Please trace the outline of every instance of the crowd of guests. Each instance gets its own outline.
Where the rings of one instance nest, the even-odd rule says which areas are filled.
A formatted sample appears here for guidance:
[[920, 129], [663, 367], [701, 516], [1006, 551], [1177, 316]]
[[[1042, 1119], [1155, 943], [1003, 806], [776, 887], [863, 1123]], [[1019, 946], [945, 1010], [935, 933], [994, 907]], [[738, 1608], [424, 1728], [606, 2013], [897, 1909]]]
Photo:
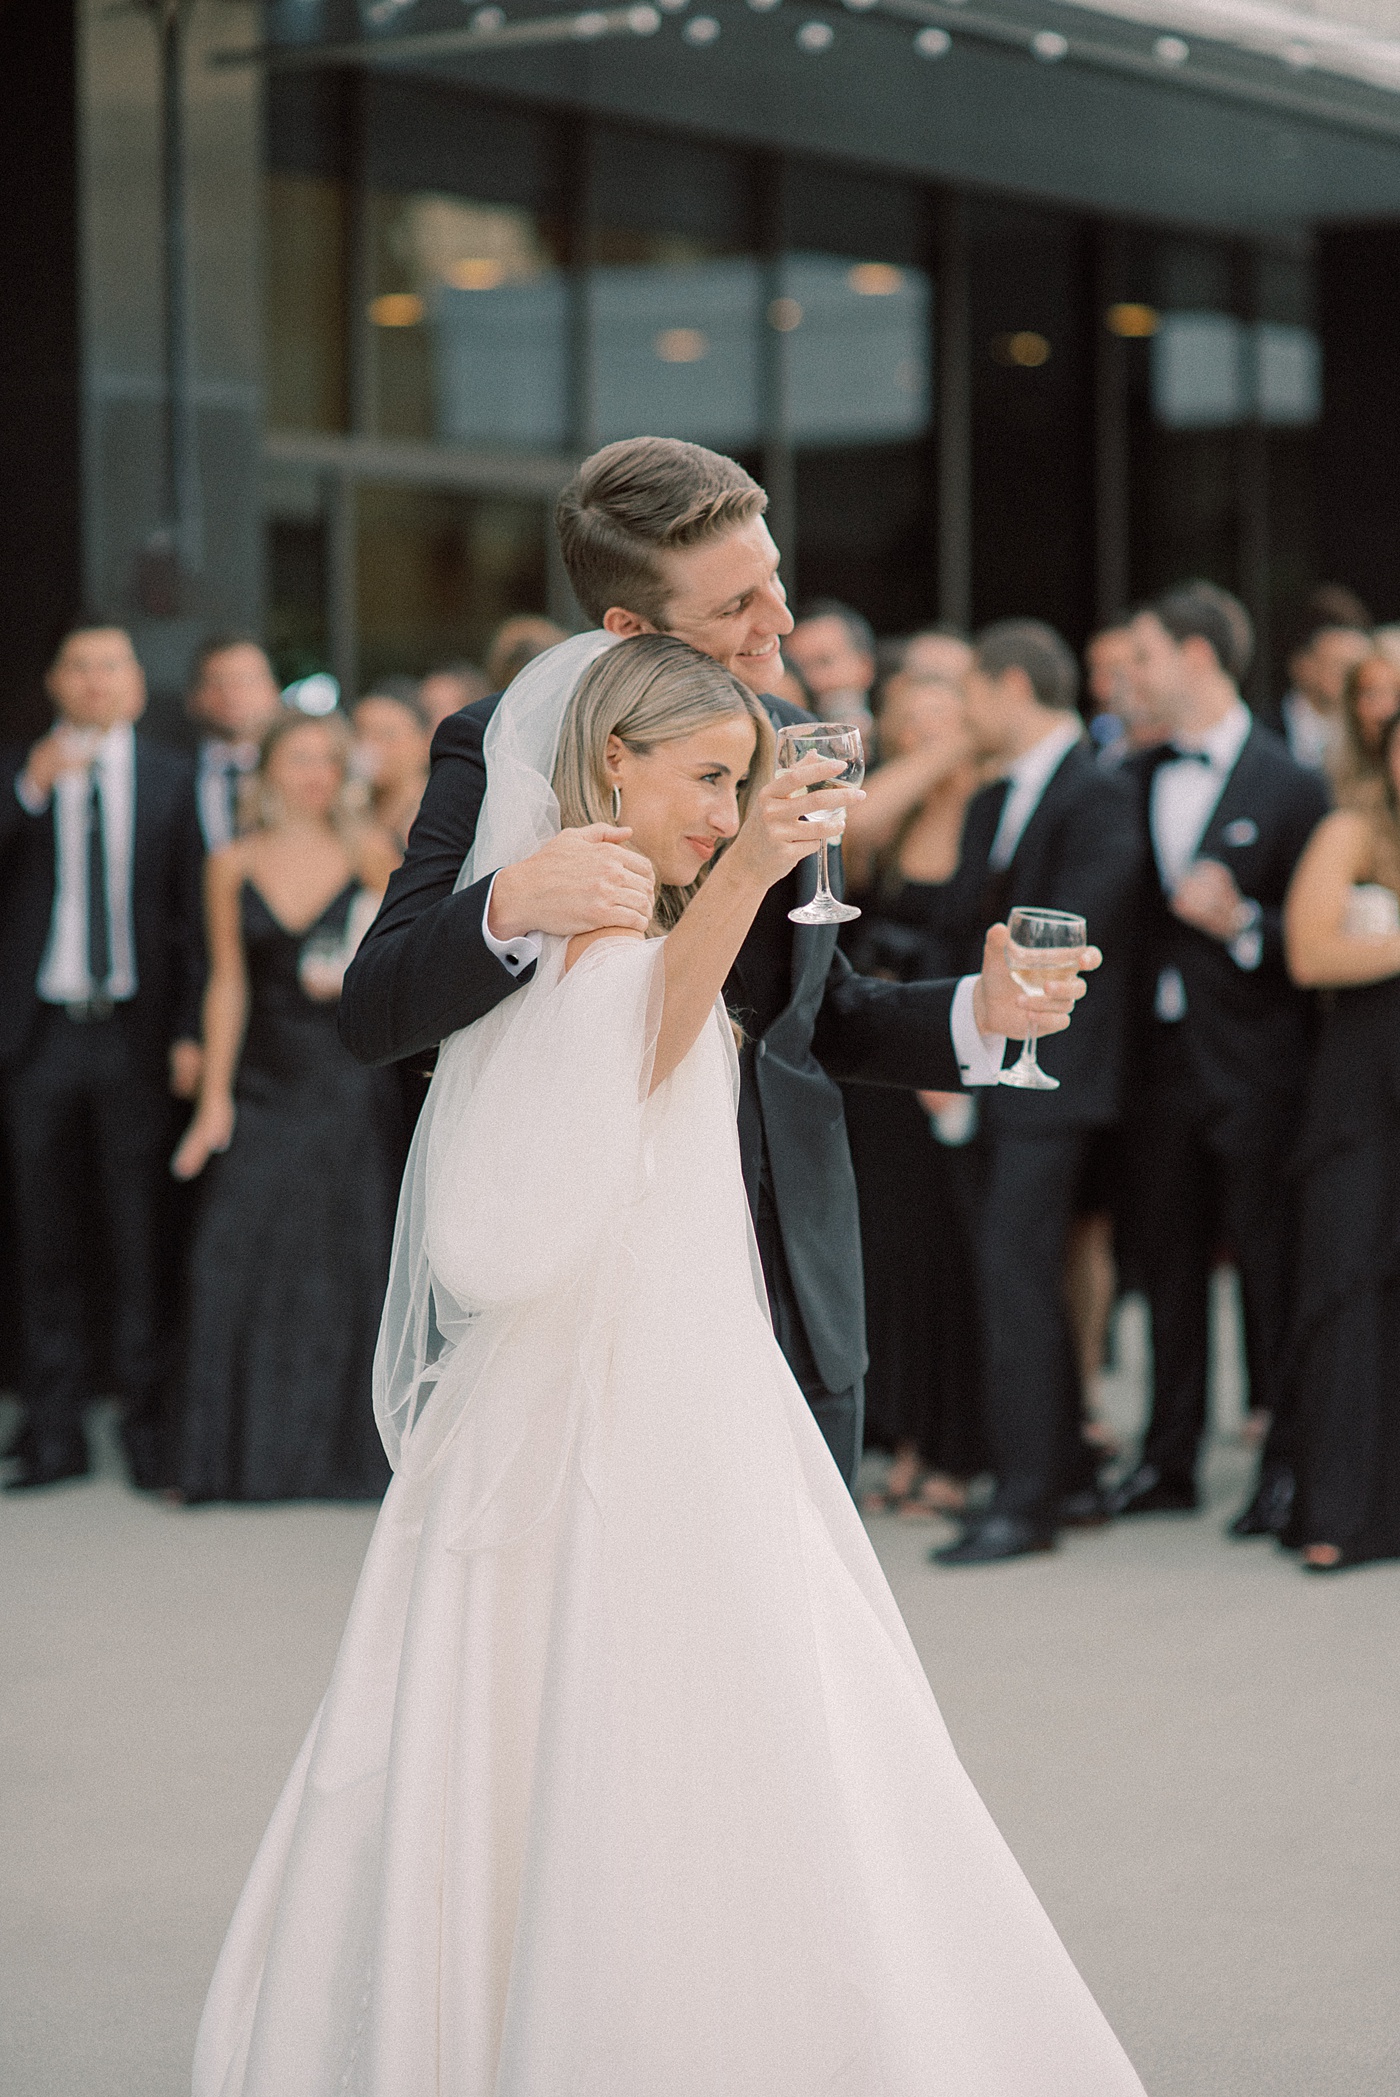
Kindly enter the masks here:
[[[1317, 1572], [1400, 1553], [1400, 1405], [1392, 1367], [1400, 1305], [1400, 640], [1339, 587], [1316, 593], [1291, 638], [1280, 734], [1260, 724], [1240, 697], [1253, 649], [1248, 615], [1224, 590], [1196, 581], [1125, 613], [1090, 640], [1082, 669], [1060, 635], [1033, 619], [881, 643], [857, 611], [828, 599], [806, 606], [785, 645], [778, 694], [863, 731], [870, 770], [842, 842], [845, 887], [862, 911], [843, 936], [858, 970], [904, 981], [976, 971], [986, 927], [1021, 906], [1082, 915], [1105, 958], [1071, 1027], [1040, 1052], [1057, 1090], [937, 1094], [849, 1086], [846, 1110], [861, 1207], [869, 1349], [866, 1434], [892, 1458], [875, 1503], [891, 1512], [960, 1515], [963, 1533], [932, 1555], [953, 1566], [1048, 1549], [1062, 1527], [1195, 1510], [1206, 1422], [1211, 1275], [1225, 1258], [1239, 1273], [1258, 1484], [1231, 1533], [1278, 1537]], [[57, 644], [47, 682], [56, 723], [0, 780], [0, 1072], [25, 1365], [10, 1488], [44, 1486], [88, 1470], [84, 1410], [99, 1388], [117, 1388], [132, 1480], [189, 1501], [376, 1496], [387, 1478], [367, 1396], [397, 1183], [425, 1072], [361, 1068], [339, 1043], [335, 1009], [345, 968], [406, 848], [440, 720], [508, 682], [560, 630], [532, 617], [506, 622], [485, 663], [378, 681], [341, 714], [290, 709], [256, 640], [222, 635], [199, 651], [189, 688], [193, 759], [142, 733], [145, 679], [121, 627], [79, 623]], [[1122, 1463], [1090, 1400], [1122, 1292], [1145, 1297], [1153, 1333], [1150, 1410], [1140, 1452]]]
[[[1019, 905], [1076, 912], [1106, 957], [1071, 1028], [1041, 1051], [1058, 1092], [888, 1098], [851, 1089], [847, 1111], [861, 1204], [869, 1321], [868, 1437], [893, 1454], [875, 1505], [912, 1514], [963, 1507], [972, 1477], [990, 1471], [995, 1489], [936, 1560], [977, 1564], [1049, 1547], [1062, 1526], [1196, 1510], [1206, 1423], [1211, 1272], [1224, 1259], [1239, 1272], [1257, 1486], [1231, 1534], [1280, 1537], [1316, 1572], [1400, 1553], [1400, 1385], [1392, 1368], [1400, 1253], [1400, 816], [1400, 648], [1348, 591], [1323, 589], [1304, 606], [1287, 654], [1290, 685], [1277, 735], [1255, 720], [1239, 694], [1253, 651], [1248, 615], [1224, 590], [1192, 582], [1128, 612], [1089, 641], [1084, 674], [1060, 636], [1034, 620], [1001, 621], [973, 640], [938, 631], [880, 646], [859, 615], [834, 602], [809, 606], [783, 651], [817, 711], [868, 724], [868, 799], [847, 822], [846, 887], [864, 912], [845, 937], [857, 967], [905, 980], [973, 967], [984, 928]], [[1118, 1293], [1143, 1294], [1153, 1334], [1149, 1416], [1139, 1455], [1109, 1470], [1110, 1437], [1088, 1407]]]
[[10, 1490], [44, 1487], [88, 1472], [87, 1406], [103, 1388], [120, 1393], [123, 1446], [133, 1483], [190, 1501], [378, 1496], [388, 1476], [368, 1396], [401, 1167], [426, 1080], [420, 1069], [365, 1070], [341, 1046], [335, 1013], [345, 970], [402, 855], [427, 779], [435, 723], [494, 688], [563, 634], [543, 619], [514, 619], [499, 632], [485, 668], [454, 664], [423, 679], [384, 678], [343, 712], [317, 717], [287, 705], [264, 648], [248, 635], [217, 635], [197, 653], [186, 699], [198, 746], [191, 757], [140, 730], [147, 686], [130, 637], [120, 626], [83, 620], [58, 638], [47, 678], [55, 726], [29, 749], [10, 753], [0, 785], [0, 1087], [5, 1139], [6, 1249], [16, 1269], [22, 1418], [10, 1445]]

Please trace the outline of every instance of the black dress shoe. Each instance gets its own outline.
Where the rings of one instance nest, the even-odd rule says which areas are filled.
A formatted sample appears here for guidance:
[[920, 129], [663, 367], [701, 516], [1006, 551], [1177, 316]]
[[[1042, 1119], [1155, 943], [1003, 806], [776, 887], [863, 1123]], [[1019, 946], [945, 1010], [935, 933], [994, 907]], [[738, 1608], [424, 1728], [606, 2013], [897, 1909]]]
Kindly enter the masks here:
[[36, 1441], [32, 1455], [5, 1484], [5, 1491], [22, 1491], [44, 1487], [88, 1475], [89, 1463], [86, 1448], [83, 1444], [58, 1444]]
[[1096, 1486], [1089, 1486], [1066, 1495], [1061, 1501], [1057, 1510], [1057, 1524], [1064, 1527], [1087, 1528], [1104, 1526], [1113, 1518], [1108, 1493]]
[[1227, 1534], [1234, 1539], [1246, 1539], [1258, 1536], [1282, 1537], [1289, 1527], [1296, 1491], [1295, 1480], [1291, 1472], [1283, 1470], [1261, 1480], [1251, 1500], [1228, 1526]]
[[1053, 1549], [1053, 1533], [1020, 1517], [1008, 1515], [989, 1514], [971, 1523], [957, 1543], [932, 1550], [929, 1554], [930, 1562], [945, 1566], [978, 1565], [995, 1563]]
[[159, 1430], [148, 1423], [139, 1421], [126, 1421], [122, 1428], [122, 1442], [132, 1484], [139, 1491], [158, 1492], [173, 1483], [166, 1455], [164, 1439]]
[[1165, 1479], [1155, 1465], [1142, 1462], [1105, 1496], [1110, 1513], [1116, 1516], [1155, 1513], [1183, 1513], [1197, 1511], [1198, 1501], [1194, 1484]]

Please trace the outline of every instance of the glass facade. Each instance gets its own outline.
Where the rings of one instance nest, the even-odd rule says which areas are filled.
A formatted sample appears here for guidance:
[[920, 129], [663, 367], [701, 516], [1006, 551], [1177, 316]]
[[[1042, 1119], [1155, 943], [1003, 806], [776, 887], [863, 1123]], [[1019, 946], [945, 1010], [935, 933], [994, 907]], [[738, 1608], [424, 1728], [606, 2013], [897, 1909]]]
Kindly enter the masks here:
[[[548, 506], [577, 458], [599, 444], [640, 431], [688, 438], [734, 454], [767, 482], [791, 590], [847, 598], [887, 633], [943, 617], [1043, 616], [1079, 643], [1101, 613], [1188, 573], [1276, 597], [1306, 582], [1310, 441], [1323, 387], [1306, 260], [984, 197], [960, 201], [956, 253], [947, 246], [947, 198], [918, 181], [488, 100], [435, 82], [294, 73], [269, 78], [264, 247], [268, 448], [266, 561], [271, 635], [289, 674], [319, 654], [351, 681], [479, 650], [495, 621], [518, 609], [573, 610], [548, 548]], [[965, 536], [966, 601], [940, 602], [940, 531]], [[966, 488], [960, 508], [948, 485], [948, 401], [965, 420]], [[940, 276], [959, 272], [961, 320], [940, 315]], [[939, 354], [965, 363], [963, 390], [948, 392]], [[1115, 555], [1111, 525], [1113, 456], [1122, 518]]]

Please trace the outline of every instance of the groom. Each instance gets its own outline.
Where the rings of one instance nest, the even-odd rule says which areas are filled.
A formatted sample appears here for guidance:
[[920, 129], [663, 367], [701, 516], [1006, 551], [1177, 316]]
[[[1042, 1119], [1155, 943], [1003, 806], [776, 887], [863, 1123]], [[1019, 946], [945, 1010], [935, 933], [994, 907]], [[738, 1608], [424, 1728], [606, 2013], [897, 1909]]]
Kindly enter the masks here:
[[[989, 933], [980, 977], [899, 985], [857, 976], [837, 947], [834, 927], [793, 927], [786, 912], [814, 892], [813, 859], [768, 892], [724, 991], [744, 1034], [738, 1116], [743, 1169], [777, 1338], [848, 1484], [860, 1463], [865, 1350], [858, 1206], [838, 1083], [860, 1082], [939, 1090], [996, 1082], [1007, 1035], [1024, 1035], [1028, 1005], [1006, 971], [1004, 927]], [[501, 1002], [531, 971], [544, 935], [567, 936], [612, 925], [644, 932], [652, 914], [653, 869], [627, 846], [628, 831], [600, 825], [560, 833], [531, 856], [454, 894], [454, 882], [473, 841], [486, 783], [482, 736], [498, 700], [490, 697], [446, 718], [434, 738], [432, 775], [401, 866], [345, 980], [339, 1020], [346, 1045], [361, 1062], [377, 1064], [424, 1053]], [[780, 672], [779, 642], [792, 629], [760, 487], [735, 461], [677, 440], [642, 438], [611, 444], [586, 461], [558, 501], [557, 522], [563, 558], [577, 599], [592, 621], [621, 638], [654, 630], [672, 634], [721, 662], [760, 695]], [[1035, 1002], [1037, 1033], [1059, 1031], [1083, 985], [1076, 977], [1073, 989]], [[758, 796], [760, 819], [789, 799], [780, 777]], [[766, 697], [775, 727], [805, 718], [795, 706]]]

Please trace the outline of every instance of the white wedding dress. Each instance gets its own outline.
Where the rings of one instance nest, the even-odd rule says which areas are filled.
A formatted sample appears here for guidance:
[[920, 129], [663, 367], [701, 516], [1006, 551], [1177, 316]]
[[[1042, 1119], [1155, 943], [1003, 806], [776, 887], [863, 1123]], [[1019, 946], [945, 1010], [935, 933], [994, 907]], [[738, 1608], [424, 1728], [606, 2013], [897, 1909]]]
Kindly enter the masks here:
[[663, 945], [619, 940], [596, 944], [567, 975], [551, 942], [534, 982], [448, 1046], [425, 1160], [422, 1225], [443, 1340], [426, 1401], [393, 1441], [399, 1466], [376, 1526], [330, 1686], [258, 1853], [217, 1968], [197, 2043], [195, 2097], [1068, 2097], [1142, 2097], [1138, 2079], [962, 1769], [857, 1513], [769, 1329], [755, 1271], [734, 1121], [735, 1054], [722, 1008], [674, 1075], [646, 1099]]

